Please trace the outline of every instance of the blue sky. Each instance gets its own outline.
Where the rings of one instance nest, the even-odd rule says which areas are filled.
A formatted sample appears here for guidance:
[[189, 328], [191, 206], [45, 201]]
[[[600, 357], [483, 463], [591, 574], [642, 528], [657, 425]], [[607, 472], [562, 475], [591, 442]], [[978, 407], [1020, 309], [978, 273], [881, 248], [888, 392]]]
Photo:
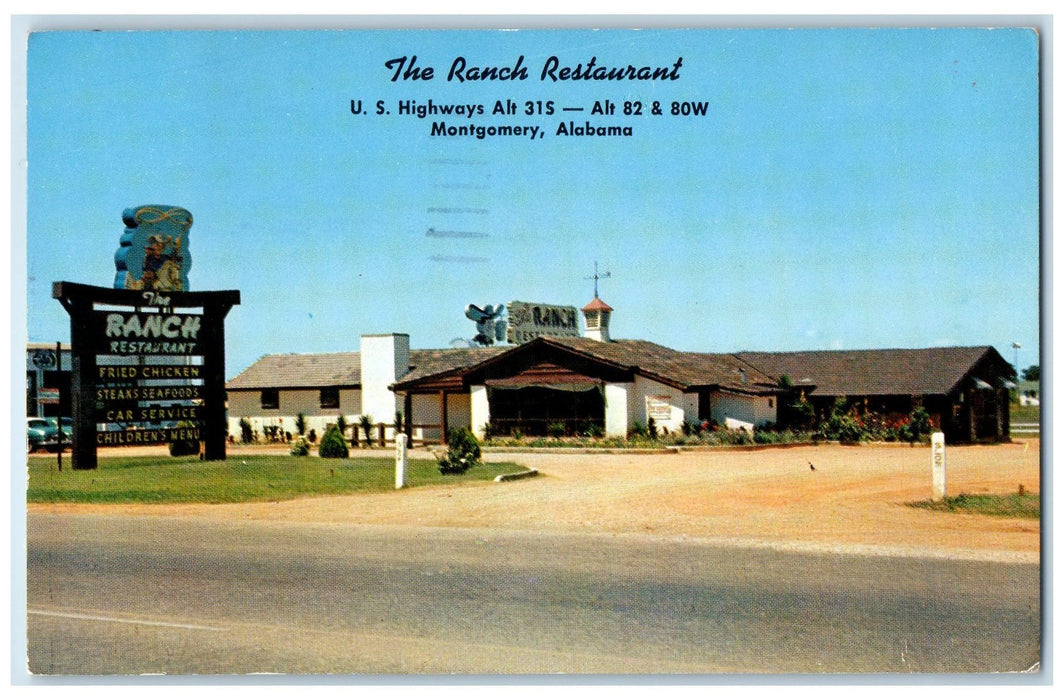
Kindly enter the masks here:
[[[124, 208], [145, 204], [177, 205], [192, 211], [190, 286], [196, 290], [240, 289], [243, 300], [227, 320], [227, 377], [266, 353], [356, 351], [361, 333], [407, 332], [414, 347], [440, 347], [475, 334], [464, 307], [518, 300], [582, 306], [591, 299], [593, 263], [612, 274], [600, 283], [600, 295], [615, 309], [611, 334], [694, 351], [784, 350], [993, 345], [1011, 362], [1020, 341], [1020, 368], [1039, 362], [1039, 127], [1037, 35], [1021, 29], [857, 29], [556, 31], [47, 32], [31, 35], [27, 57], [27, 327], [30, 342], [67, 341], [70, 320], [49, 291], [56, 280], [111, 286]], [[535, 125], [547, 133], [542, 139], [429, 136], [433, 119], [398, 115], [398, 102], [485, 105], [484, 116], [447, 118], [448, 124]], [[563, 65], [672, 66], [682, 56], [679, 79], [670, 82], [540, 81], [540, 66], [552, 55]], [[445, 75], [457, 55], [474, 65], [508, 66], [523, 56], [528, 80], [457, 83]], [[431, 81], [393, 81], [386, 60], [413, 55], [437, 72]], [[568, 121], [632, 127], [631, 137], [562, 137], [555, 130]], [[509, 99], [519, 104], [554, 101], [556, 114], [492, 116], [495, 101]], [[672, 101], [706, 103], [706, 116], [671, 116]], [[351, 99], [372, 111], [379, 99], [392, 114], [352, 115]], [[613, 117], [588, 114], [597, 99], [617, 104]], [[624, 101], [643, 102], [643, 116], [622, 115]], [[665, 114], [646, 114], [657, 100]]]

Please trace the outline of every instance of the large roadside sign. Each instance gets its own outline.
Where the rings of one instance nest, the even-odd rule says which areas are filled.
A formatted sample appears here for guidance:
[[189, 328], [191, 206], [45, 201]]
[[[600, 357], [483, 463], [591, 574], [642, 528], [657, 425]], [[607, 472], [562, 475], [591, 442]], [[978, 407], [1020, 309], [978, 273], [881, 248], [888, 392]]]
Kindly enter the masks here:
[[53, 285], [53, 294], [71, 315], [73, 458], [74, 469], [95, 469], [98, 447], [159, 444], [181, 440], [202, 442], [204, 460], [225, 460], [227, 429], [224, 377], [224, 319], [230, 309], [240, 301], [239, 291], [199, 292], [169, 291], [165, 294], [134, 289], [104, 288], [59, 281]]

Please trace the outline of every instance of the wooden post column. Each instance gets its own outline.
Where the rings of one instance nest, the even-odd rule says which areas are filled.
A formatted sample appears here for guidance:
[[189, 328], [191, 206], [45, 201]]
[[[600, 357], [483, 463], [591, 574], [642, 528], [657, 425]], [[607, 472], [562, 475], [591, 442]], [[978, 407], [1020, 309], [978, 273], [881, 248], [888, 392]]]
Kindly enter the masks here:
[[446, 445], [448, 441], [447, 428], [448, 423], [447, 402], [447, 394], [445, 390], [440, 390], [440, 406], [442, 443]]

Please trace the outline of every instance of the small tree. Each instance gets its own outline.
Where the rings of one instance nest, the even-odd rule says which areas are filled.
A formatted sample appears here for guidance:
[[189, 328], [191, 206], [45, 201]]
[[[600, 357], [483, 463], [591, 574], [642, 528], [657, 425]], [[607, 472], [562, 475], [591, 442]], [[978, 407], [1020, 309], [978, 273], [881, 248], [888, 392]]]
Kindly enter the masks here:
[[373, 420], [372, 416], [367, 414], [361, 416], [359, 421], [365, 435], [367, 446], [372, 446], [372, 436]]
[[295, 423], [296, 428], [298, 435], [303, 435], [306, 433], [307, 423], [305, 415], [302, 412], [297, 415]]
[[323, 458], [347, 458], [349, 454], [348, 446], [346, 441], [336, 426], [335, 426], [326, 431], [321, 440], [319, 447], [319, 456]]
[[447, 453], [437, 458], [441, 474], [461, 474], [480, 462], [481, 452], [479, 443], [471, 431], [466, 428], [455, 428], [448, 433], [448, 449]]
[[840, 398], [835, 401], [830, 417], [820, 426], [820, 432], [824, 438], [837, 440], [845, 444], [856, 444], [867, 436], [844, 399]]
[[815, 410], [813, 405], [802, 395], [789, 405], [790, 417], [790, 426], [800, 430], [810, 430], [815, 420]]
[[401, 410], [397, 410], [395, 414], [394, 421], [394, 430], [396, 435], [397, 435], [403, 432], [404, 420], [404, 415]]
[[251, 443], [254, 439], [252, 423], [246, 418], [240, 418], [239, 425], [241, 433], [241, 442], [245, 444]]
[[292, 456], [308, 456], [310, 452], [310, 441], [304, 436], [299, 436], [293, 441], [290, 452]]
[[346, 433], [348, 426], [345, 416], [341, 414], [338, 417], [336, 424], [337, 429], [339, 430], [342, 435], [346, 438]]
[[918, 406], [909, 414], [909, 423], [902, 432], [902, 438], [907, 440], [911, 443], [921, 442], [925, 436], [929, 436], [932, 431], [932, 427], [930, 415], [923, 406]]

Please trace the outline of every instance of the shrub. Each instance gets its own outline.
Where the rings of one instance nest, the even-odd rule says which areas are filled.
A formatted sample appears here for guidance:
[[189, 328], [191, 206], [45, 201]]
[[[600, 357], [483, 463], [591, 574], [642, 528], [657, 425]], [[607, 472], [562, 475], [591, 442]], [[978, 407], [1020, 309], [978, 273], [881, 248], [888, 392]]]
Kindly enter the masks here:
[[628, 434], [629, 438], [646, 438], [649, 434], [645, 425], [638, 421], [634, 421], [629, 429]]
[[310, 443], [305, 436], [298, 436], [292, 444], [290, 452], [292, 456], [308, 456], [310, 452]]
[[297, 433], [300, 435], [304, 435], [306, 432], [307, 424], [305, 415], [303, 413], [299, 413], [296, 418], [295, 422]]
[[649, 417], [647, 423], [647, 436], [652, 440], [658, 439], [658, 432], [655, 419], [653, 417]]
[[844, 399], [838, 399], [833, 407], [832, 413], [821, 426], [819, 432], [821, 437], [831, 440], [837, 440], [845, 444], [855, 444], [868, 436], [852, 412], [848, 409]]
[[308, 438], [311, 443], [316, 443], [317, 441], [317, 436], [316, 431], [315, 429], [311, 429], [308, 434]]
[[441, 474], [461, 474], [480, 462], [481, 452], [479, 443], [471, 431], [465, 428], [452, 429], [448, 434], [448, 451], [443, 455], [437, 458]]
[[345, 416], [341, 414], [338, 416], [336, 424], [337, 429], [340, 431], [341, 435], [346, 437], [346, 434], [348, 426]]
[[605, 435], [604, 427], [600, 424], [592, 421], [588, 423], [583, 432], [586, 437], [594, 439], [600, 439]]
[[[175, 440], [169, 444], [169, 454], [174, 457], [195, 455], [199, 454], [199, 448], [200, 444], [198, 440]], [[190, 422], [179, 422], [177, 428], [192, 428], [195, 426]]]
[[349, 454], [348, 446], [343, 436], [335, 426], [325, 433], [318, 448], [319, 456], [323, 458], [347, 458]]
[[564, 436], [566, 429], [564, 423], [558, 422], [553, 422], [548, 425], [547, 429], [549, 437], [558, 438]]
[[396, 411], [394, 419], [394, 430], [396, 435], [403, 432], [404, 420], [404, 415], [402, 411]]
[[247, 444], [253, 442], [253, 430], [252, 425], [247, 418], [240, 418], [239, 425], [241, 433], [241, 442]]
[[364, 432], [367, 446], [372, 446], [372, 435], [373, 419], [371, 415], [362, 415], [359, 422]]
[[924, 436], [930, 435], [932, 431], [932, 427], [930, 415], [923, 406], [917, 406], [911, 413], [909, 417], [909, 429], [910, 433], [909, 437], [911, 442], [917, 442], [922, 440]]

